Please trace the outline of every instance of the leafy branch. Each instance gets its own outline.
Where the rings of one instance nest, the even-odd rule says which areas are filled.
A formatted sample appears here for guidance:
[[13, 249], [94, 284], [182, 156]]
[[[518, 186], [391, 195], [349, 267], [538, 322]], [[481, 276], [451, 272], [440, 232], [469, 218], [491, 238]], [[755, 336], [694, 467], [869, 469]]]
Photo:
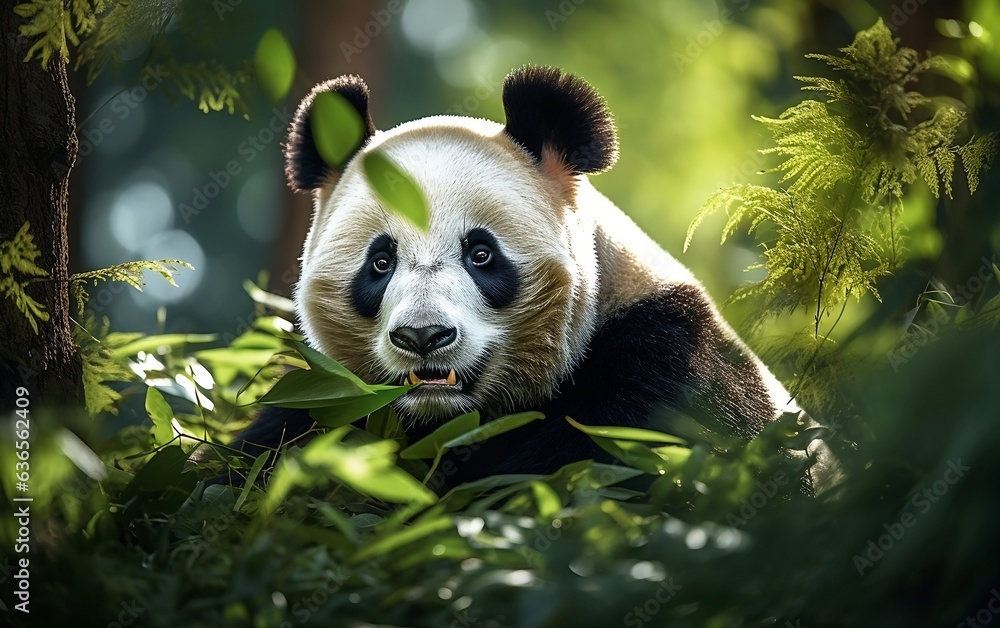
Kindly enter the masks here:
[[742, 224], [749, 223], [748, 232], [774, 237], [765, 247], [763, 263], [751, 267], [767, 269], [766, 279], [739, 289], [735, 298], [763, 297], [766, 313], [790, 312], [800, 306], [814, 308], [813, 337], [819, 338], [821, 318], [853, 296], [858, 299], [867, 294], [880, 298], [875, 281], [895, 270], [903, 260], [901, 213], [903, 192], [920, 179], [935, 196], [952, 195], [956, 164], [960, 160], [971, 192], [978, 188], [980, 171], [989, 167], [998, 147], [994, 136], [976, 137], [963, 144], [957, 140], [966, 123], [966, 114], [953, 106], [940, 103], [909, 87], [925, 73], [944, 67], [938, 57], [921, 58], [915, 50], [900, 46], [881, 20], [836, 55], [807, 55], [824, 62], [837, 74], [837, 78], [797, 77], [807, 91], [821, 92], [822, 100], [808, 99], [786, 110], [777, 118], [753, 117], [770, 131], [775, 145], [760, 152], [782, 156], [783, 162], [767, 172], [781, 174], [781, 189], [749, 184], [734, 185], [712, 194], [700, 209], [688, 230], [685, 249], [703, 218], [722, 209], [729, 216], [722, 233], [723, 243]]
[[[49, 321], [49, 314], [44, 306], [28, 294], [26, 289], [29, 284], [51, 280], [47, 271], [36, 264], [36, 260], [41, 254], [30, 232], [30, 224], [27, 220], [14, 237], [0, 244], [0, 293], [13, 300], [18, 310], [22, 312], [37, 335], [39, 329], [37, 323]], [[101, 269], [74, 274], [69, 277], [69, 290], [77, 305], [79, 311], [83, 311], [89, 296], [86, 288], [88, 284], [96, 285], [102, 281], [121, 281], [141, 292], [145, 283], [143, 271], [156, 272], [172, 285], [177, 286], [173, 276], [182, 268], [194, 269], [188, 262], [172, 259], [131, 261]]]
[[198, 104], [198, 108], [204, 113], [225, 110], [230, 114], [234, 114], [238, 108], [242, 115], [248, 115], [248, 106], [244, 99], [246, 89], [254, 84], [253, 71], [249, 62], [244, 62], [237, 67], [232, 69], [217, 61], [210, 61], [194, 63], [182, 63], [172, 60], [162, 65], [164, 73], [180, 94]]
[[26, 53], [25, 61], [38, 57], [43, 68], [47, 68], [49, 61], [53, 55], [57, 55], [65, 61], [69, 61], [69, 45], [80, 46], [81, 38], [92, 32], [97, 25], [97, 15], [107, 8], [106, 0], [33, 0], [14, 6], [14, 12], [28, 21], [18, 29], [23, 36], [37, 39]]
[[[147, 43], [149, 50], [142, 65], [154, 68], [183, 96], [195, 102], [202, 112], [227, 110], [231, 115], [238, 110], [245, 116], [249, 115], [248, 94], [255, 84], [253, 70], [248, 61], [231, 67], [215, 58], [192, 61], [182, 60], [175, 50], [186, 51], [206, 41], [217, 43], [221, 35], [213, 20], [206, 18], [206, 11], [215, 12], [210, 3], [186, 2], [179, 0], [31, 0], [14, 6], [14, 12], [25, 19], [19, 30], [21, 36], [34, 40], [23, 60], [39, 59], [44, 69], [54, 55], [67, 62], [71, 61], [71, 47], [75, 48], [75, 69], [86, 68], [88, 82], [92, 82], [109, 66], [117, 70], [123, 65], [122, 51], [141, 43]], [[165, 41], [164, 33], [167, 25], [177, 23], [173, 37], [180, 42]]]
[[157, 260], [138, 260], [115, 265], [106, 268], [74, 274], [70, 276], [69, 283], [70, 292], [76, 302], [79, 311], [83, 311], [85, 304], [89, 297], [86, 287], [89, 283], [95, 286], [102, 281], [116, 281], [123, 282], [141, 292], [145, 282], [143, 275], [144, 270], [157, 273], [173, 286], [177, 285], [173, 278], [181, 266], [193, 271], [193, 266], [186, 262], [174, 259], [159, 259]]

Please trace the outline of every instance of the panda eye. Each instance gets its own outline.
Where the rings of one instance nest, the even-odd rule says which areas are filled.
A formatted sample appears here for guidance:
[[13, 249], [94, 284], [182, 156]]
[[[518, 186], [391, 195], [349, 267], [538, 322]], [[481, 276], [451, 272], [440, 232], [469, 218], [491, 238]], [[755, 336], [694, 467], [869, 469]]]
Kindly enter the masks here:
[[483, 267], [491, 263], [493, 259], [493, 252], [489, 247], [483, 244], [477, 244], [469, 253], [469, 258], [472, 264], [477, 267]]
[[389, 272], [392, 264], [389, 256], [385, 253], [382, 253], [375, 257], [372, 263], [372, 267], [378, 274], [383, 275]]

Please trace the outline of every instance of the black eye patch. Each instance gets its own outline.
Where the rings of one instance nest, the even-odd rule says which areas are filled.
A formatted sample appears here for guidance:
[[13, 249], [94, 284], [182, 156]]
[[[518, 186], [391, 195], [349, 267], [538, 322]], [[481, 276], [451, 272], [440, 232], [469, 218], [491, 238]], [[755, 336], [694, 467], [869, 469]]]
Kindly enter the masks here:
[[517, 294], [520, 284], [520, 279], [513, 263], [503, 254], [494, 235], [484, 228], [476, 228], [471, 230], [463, 241], [463, 264], [490, 307], [498, 309], [509, 305]]
[[355, 275], [351, 283], [351, 303], [359, 314], [372, 319], [377, 315], [387, 287], [396, 267], [396, 243], [388, 234], [381, 234], [372, 241], [368, 248], [364, 263]]

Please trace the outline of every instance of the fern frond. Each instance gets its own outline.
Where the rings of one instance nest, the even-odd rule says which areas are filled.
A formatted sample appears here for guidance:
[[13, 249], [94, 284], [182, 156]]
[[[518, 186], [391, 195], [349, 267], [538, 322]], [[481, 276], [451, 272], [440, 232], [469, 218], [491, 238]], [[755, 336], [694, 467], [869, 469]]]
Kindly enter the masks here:
[[36, 40], [25, 56], [24, 61], [29, 61], [37, 56], [43, 68], [47, 68], [49, 61], [53, 55], [57, 55], [65, 61], [69, 61], [69, 45], [79, 46], [81, 37], [88, 34], [95, 28], [97, 21], [97, 14], [105, 9], [106, 0], [33, 0], [14, 6], [15, 13], [28, 21], [19, 27], [20, 35]]
[[140, 42], [152, 42], [179, 10], [182, 0], [133, 0], [129, 2], [118, 2], [111, 8], [101, 15], [92, 32], [80, 45], [75, 65], [76, 70], [87, 65], [87, 81], [92, 82], [108, 65], [117, 70], [122, 64], [121, 51]]
[[967, 121], [963, 111], [908, 88], [926, 71], [939, 67], [940, 61], [899, 45], [882, 21], [859, 33], [851, 45], [841, 49], [839, 55], [806, 55], [824, 62], [837, 77], [795, 77], [820, 99], [806, 99], [773, 118], [753, 117], [770, 131], [774, 145], [759, 152], [781, 158], [780, 164], [765, 172], [776, 173], [787, 189], [777, 190], [742, 184], [714, 193], [699, 210], [688, 231], [685, 246], [689, 245], [694, 229], [712, 212], [723, 210], [729, 215], [721, 235], [723, 241], [745, 222], [753, 234], [766, 222], [770, 239], [762, 252], [767, 275], [762, 281], [740, 289], [736, 298], [760, 297], [771, 313], [783, 313], [800, 306], [814, 309], [814, 337], [825, 313], [835, 311], [851, 297], [858, 299], [869, 294], [878, 299], [877, 281], [902, 263], [903, 220], [897, 220], [906, 187], [922, 179], [936, 196], [942, 190], [951, 197], [957, 156], [961, 161], [972, 191], [979, 185], [979, 174], [995, 156], [997, 145], [994, 136], [973, 139], [963, 145], [955, 143]]
[[181, 63], [173, 61], [164, 64], [164, 73], [180, 94], [197, 103], [200, 110], [205, 113], [212, 111], [220, 111], [224, 109], [231, 114], [238, 110], [246, 116], [250, 110], [243, 95], [252, 84], [253, 74], [249, 62], [245, 62], [233, 70], [218, 61], [194, 63]]
[[157, 273], [172, 285], [177, 286], [173, 276], [182, 268], [193, 270], [192, 266], [184, 261], [172, 259], [161, 259], [157, 260], [141, 260], [128, 262], [101, 269], [73, 274], [69, 281], [70, 292], [76, 302], [78, 310], [82, 312], [89, 297], [86, 287], [89, 283], [96, 286], [100, 281], [114, 281], [123, 282], [141, 292], [145, 282], [143, 274], [145, 270]]
[[934, 150], [934, 160], [937, 166], [938, 173], [943, 185], [945, 193], [949, 198], [952, 196], [952, 181], [954, 173], [955, 161], [955, 156], [950, 147], [942, 146]]
[[988, 169], [996, 156], [998, 147], [995, 134], [975, 138], [957, 149], [957, 153], [961, 159], [966, 176], [970, 193], [975, 193], [979, 185], [979, 171]]
[[7, 275], [13, 270], [19, 271], [20, 273], [34, 277], [45, 277], [49, 274], [45, 269], [38, 267], [35, 261], [41, 254], [34, 242], [33, 236], [30, 232], [30, 222], [26, 220], [13, 238], [0, 244], [0, 270]]
[[33, 298], [26, 291], [28, 284], [37, 279], [47, 277], [50, 273], [37, 265], [36, 260], [42, 253], [35, 244], [30, 229], [30, 222], [26, 220], [16, 234], [9, 240], [0, 243], [0, 292], [6, 298], [13, 300], [15, 306], [25, 317], [36, 335], [39, 331], [39, 322], [48, 322], [49, 316], [44, 305]]
[[[117, 407], [123, 396], [119, 392], [107, 385], [110, 382], [127, 382], [135, 379], [135, 374], [127, 365], [127, 361], [116, 356], [113, 338], [115, 334], [107, 335], [109, 324], [106, 317], [99, 325], [92, 316], [88, 318], [83, 325], [78, 325], [73, 328], [73, 339], [81, 357], [85, 403], [88, 413], [92, 416], [105, 412], [117, 414]], [[130, 338], [135, 335], [125, 335]]]

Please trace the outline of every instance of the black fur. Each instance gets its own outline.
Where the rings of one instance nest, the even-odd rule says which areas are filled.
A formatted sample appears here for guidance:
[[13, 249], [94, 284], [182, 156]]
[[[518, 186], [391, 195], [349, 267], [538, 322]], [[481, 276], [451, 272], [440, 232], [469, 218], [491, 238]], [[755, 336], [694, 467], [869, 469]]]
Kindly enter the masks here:
[[602, 172], [608, 169], [616, 162], [618, 155], [618, 142], [612, 117], [602, 97], [585, 81], [554, 68], [542, 67], [525, 67], [510, 73], [504, 81], [502, 97], [506, 121], [505, 131], [532, 155], [537, 162], [541, 160], [543, 148], [548, 147], [561, 154], [564, 162], [575, 174], [588, 174]]
[[[240, 433], [237, 440], [232, 446], [244, 452], [249, 457], [248, 464], [266, 451], [273, 451], [264, 467], [263, 477], [267, 476], [275, 463], [277, 455], [276, 450], [283, 446], [299, 439], [308, 432], [315, 424], [307, 409], [295, 409], [270, 406], [265, 406], [256, 417], [253, 423]], [[243, 486], [245, 478], [230, 470], [229, 478], [217, 478], [210, 483], [226, 482], [235, 486]], [[259, 477], [258, 481], [264, 478]]]
[[354, 152], [361, 149], [376, 131], [369, 109], [369, 88], [359, 76], [345, 75], [317, 85], [300, 103], [290, 127], [288, 138], [284, 147], [286, 161], [285, 172], [289, 185], [295, 191], [307, 191], [319, 188], [336, 172], [322, 158], [313, 140], [310, 113], [316, 95], [325, 92], [336, 92], [343, 96], [358, 112], [365, 125], [364, 136]]
[[486, 442], [474, 458], [455, 474], [448, 484], [497, 473], [537, 473], [548, 474], [573, 461], [591, 458], [610, 463], [611, 457], [586, 436], [563, 420], [566, 415], [583, 424], [645, 427], [677, 433], [673, 426], [685, 429], [684, 437], [700, 441], [705, 432], [690, 432], [691, 418], [715, 436], [705, 439], [706, 444], [735, 438], [752, 439], [775, 414], [763, 383], [749, 359], [714, 325], [709, 303], [697, 287], [680, 285], [631, 305], [599, 327], [588, 347], [585, 359], [562, 385], [552, 399], [535, 407], [547, 417]]
[[[712, 304], [698, 286], [679, 284], [621, 309], [602, 323], [588, 344], [583, 360], [548, 399], [540, 399], [510, 411], [540, 410], [548, 417], [475, 446], [448, 453], [440, 466], [436, 486], [448, 486], [498, 473], [550, 473], [570, 462], [590, 458], [610, 462], [609, 455], [565, 421], [566, 415], [583, 424], [636, 426], [660, 429], [711, 445], [754, 437], [776, 413], [753, 357], [718, 326]], [[539, 162], [545, 149], [557, 151], [570, 171], [580, 174], [604, 171], [616, 162], [618, 147], [613, 121], [602, 99], [586, 82], [551, 68], [525, 68], [511, 73], [504, 82], [503, 101], [506, 117], [506, 133]], [[317, 87], [299, 108], [286, 149], [288, 178], [294, 189], [315, 189], [333, 174], [320, 157], [312, 141], [308, 110], [317, 92], [334, 89], [348, 97], [365, 119], [369, 136], [375, 131], [368, 114], [368, 89], [358, 77], [343, 77]], [[463, 242], [463, 262], [489, 306], [502, 308], [515, 298], [522, 280], [489, 231], [474, 228]], [[384, 234], [373, 241], [351, 287], [349, 296], [359, 314], [376, 317], [385, 289], [396, 263], [392, 239]], [[242, 436], [238, 445], [254, 454], [293, 440], [314, 426], [307, 411], [268, 408]], [[421, 422], [408, 430], [410, 439], [420, 438], [438, 425]], [[477, 248], [492, 251], [490, 263], [474, 264]], [[379, 255], [389, 255], [390, 266], [379, 272], [373, 264]], [[483, 407], [487, 420], [495, 418]]]
[[[520, 286], [520, 279], [513, 263], [503, 254], [495, 237], [487, 229], [475, 228], [470, 231], [463, 242], [463, 263], [480, 292], [492, 308], [498, 309], [509, 305], [515, 298]], [[473, 263], [472, 254], [478, 246], [484, 246], [492, 253], [492, 259], [486, 265], [479, 267]]]
[[[355, 276], [351, 284], [351, 301], [358, 314], [372, 319], [377, 315], [384, 295], [396, 266], [396, 244], [389, 235], [383, 234], [374, 239], [368, 249], [364, 263]], [[390, 262], [389, 270], [384, 273], [377, 272], [374, 267], [375, 259], [380, 256], [387, 256]]]
[[[757, 434], [775, 413], [765, 387], [750, 359], [714, 325], [711, 307], [703, 293], [694, 286], [680, 285], [629, 306], [601, 325], [588, 346], [585, 359], [560, 387], [553, 398], [513, 410], [541, 410], [547, 417], [469, 448], [449, 453], [441, 463], [436, 485], [443, 488], [497, 473], [551, 473], [571, 462], [588, 458], [611, 463], [610, 456], [563, 419], [566, 415], [583, 424], [664, 428], [676, 417], [690, 417], [715, 435], [707, 444], [730, 438], [748, 439]], [[312, 424], [307, 410], [290, 410], [262, 416], [253, 435], [259, 444], [265, 433], [271, 435], [271, 444], [290, 439], [296, 430], [305, 431]], [[438, 425], [425, 425], [408, 433], [412, 440], [420, 438]], [[697, 440], [700, 435], [688, 432], [684, 436]]]

